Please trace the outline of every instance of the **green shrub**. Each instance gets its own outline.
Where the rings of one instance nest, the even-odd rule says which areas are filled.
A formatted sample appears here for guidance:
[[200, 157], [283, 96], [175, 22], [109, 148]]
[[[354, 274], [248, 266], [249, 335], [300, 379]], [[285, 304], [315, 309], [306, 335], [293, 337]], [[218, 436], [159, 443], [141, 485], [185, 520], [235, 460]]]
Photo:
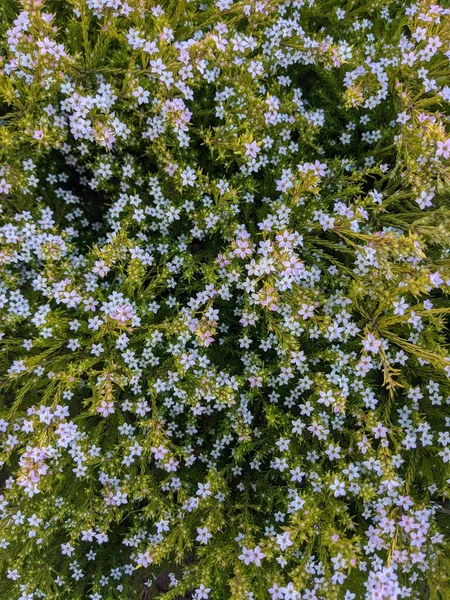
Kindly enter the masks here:
[[[449, 100], [450, 10], [437, 4], [316, 0], [162, 0], [159, 6], [149, 0], [2, 0], [0, 26], [0, 418], [1, 493], [0, 498], [0, 600], [101, 600], [149, 598], [212, 600], [395, 600], [403, 598], [446, 600], [449, 596], [450, 364], [447, 323], [450, 286]], [[154, 579], [169, 573], [165, 587]]]

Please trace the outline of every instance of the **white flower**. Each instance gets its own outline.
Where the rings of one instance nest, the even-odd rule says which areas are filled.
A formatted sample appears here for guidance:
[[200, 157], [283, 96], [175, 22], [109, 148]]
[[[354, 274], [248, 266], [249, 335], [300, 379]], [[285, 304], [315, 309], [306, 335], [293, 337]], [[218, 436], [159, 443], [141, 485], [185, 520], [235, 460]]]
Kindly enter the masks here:
[[289, 531], [286, 531], [282, 534], [278, 534], [276, 537], [276, 542], [282, 551], [286, 550], [289, 547], [293, 545], [293, 541], [290, 539], [290, 535]]
[[210, 538], [212, 538], [212, 534], [209, 531], [207, 527], [202, 527], [204, 528], [197, 528], [198, 537], [197, 535], [196, 540], [197, 541], [198, 541], [203, 544], [208, 544]]
[[138, 102], [139, 105], [144, 104], [148, 104], [149, 102], [150, 91], [145, 90], [140, 86], [136, 89], [138, 90], [133, 91], [133, 96], [137, 98]]
[[365, 350], [374, 354], [377, 354], [382, 344], [380, 340], [376, 339], [374, 335], [372, 333], [368, 333], [370, 334], [367, 334], [366, 338], [362, 340], [362, 343]]
[[346, 491], [345, 490], [345, 486], [344, 482], [342, 482], [337, 478], [335, 478], [333, 482], [329, 487], [334, 492], [334, 496], [336, 497], [345, 496]]

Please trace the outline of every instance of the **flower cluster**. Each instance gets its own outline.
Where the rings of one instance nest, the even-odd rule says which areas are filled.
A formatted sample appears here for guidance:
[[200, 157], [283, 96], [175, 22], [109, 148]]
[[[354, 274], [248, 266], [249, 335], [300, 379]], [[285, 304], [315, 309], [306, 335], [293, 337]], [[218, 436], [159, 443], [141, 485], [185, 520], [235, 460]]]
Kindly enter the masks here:
[[447, 326], [450, 288], [450, 9], [429, 0], [408, 1], [270, 0], [69, 0], [20, 0], [4, 5], [0, 27], [0, 597], [15, 600], [103, 600], [149, 598], [209, 600], [418, 600], [449, 597], [450, 369]]

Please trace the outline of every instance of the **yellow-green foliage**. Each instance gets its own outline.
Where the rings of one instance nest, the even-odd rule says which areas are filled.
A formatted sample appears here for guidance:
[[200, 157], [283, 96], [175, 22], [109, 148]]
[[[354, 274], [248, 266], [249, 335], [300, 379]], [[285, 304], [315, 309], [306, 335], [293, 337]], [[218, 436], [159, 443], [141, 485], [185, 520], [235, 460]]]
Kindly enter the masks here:
[[442, 3], [275, 0], [0, 0], [0, 600], [101, 600], [150, 598], [208, 600], [445, 600], [449, 599], [450, 359], [448, 351], [450, 272], [449, 106], [450, 10]]

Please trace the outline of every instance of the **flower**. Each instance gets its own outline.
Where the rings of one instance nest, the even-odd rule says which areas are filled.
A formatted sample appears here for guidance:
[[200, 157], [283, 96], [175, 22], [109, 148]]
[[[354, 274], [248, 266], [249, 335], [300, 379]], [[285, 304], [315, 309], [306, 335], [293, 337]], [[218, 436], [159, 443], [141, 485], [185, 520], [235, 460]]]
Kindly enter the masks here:
[[254, 563], [257, 567], [261, 566], [261, 561], [265, 556], [258, 545], [253, 549], [249, 549], [243, 546], [242, 553], [238, 558], [243, 561], [247, 565]]
[[96, 409], [99, 414], [104, 418], [108, 417], [109, 415], [114, 413], [115, 411], [114, 406], [114, 402], [110, 401], [102, 400], [100, 406]]
[[443, 142], [439, 141], [437, 143], [437, 147], [436, 156], [439, 157], [441, 156], [446, 159], [450, 158], [450, 137]]
[[378, 353], [381, 346], [381, 341], [375, 338], [375, 337], [372, 333], [368, 333], [370, 334], [367, 334], [366, 338], [362, 340], [362, 343], [365, 350], [372, 353], [372, 354], [376, 354]]
[[257, 154], [261, 151], [261, 149], [255, 141], [250, 142], [252, 143], [246, 143], [244, 144], [246, 149], [245, 153], [246, 155], [251, 157], [252, 158], [256, 158]]
[[198, 537], [197, 535], [196, 540], [203, 544], [208, 544], [209, 540], [212, 536], [207, 527], [202, 527], [204, 528], [197, 528]]

